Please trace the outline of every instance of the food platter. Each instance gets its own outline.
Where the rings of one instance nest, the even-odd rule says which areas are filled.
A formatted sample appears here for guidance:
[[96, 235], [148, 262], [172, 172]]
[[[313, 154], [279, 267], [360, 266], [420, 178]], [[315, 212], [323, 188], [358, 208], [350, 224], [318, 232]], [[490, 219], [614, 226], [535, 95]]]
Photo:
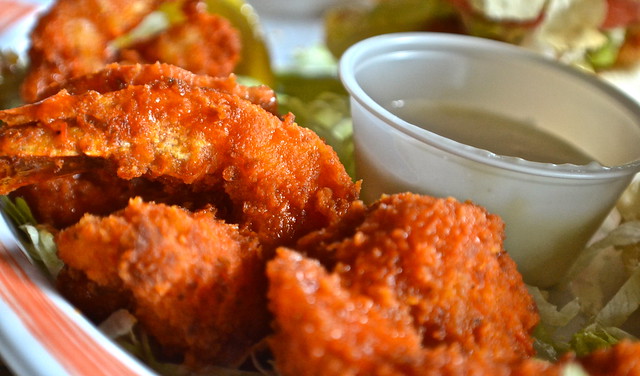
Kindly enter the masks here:
[[[4, 215], [0, 220], [0, 357], [15, 374], [36, 375], [44, 374], [149, 375], [155, 373], [126, 352], [105, 336], [58, 293], [51, 282], [31, 261], [16, 239], [16, 234]], [[299, 13], [292, 15], [269, 12], [267, 8], [261, 18], [274, 66], [287, 68], [298, 50], [322, 42], [322, 23], [318, 14]], [[47, 7], [50, 1], [46, 0], [4, 1], [0, 13], [0, 49], [9, 49], [24, 53], [28, 44], [28, 31], [33, 25], [36, 15]], [[602, 76], [640, 102], [640, 71], [634, 71], [623, 74], [613, 73]], [[248, 3], [264, 2], [267, 0], [255, 0]]]

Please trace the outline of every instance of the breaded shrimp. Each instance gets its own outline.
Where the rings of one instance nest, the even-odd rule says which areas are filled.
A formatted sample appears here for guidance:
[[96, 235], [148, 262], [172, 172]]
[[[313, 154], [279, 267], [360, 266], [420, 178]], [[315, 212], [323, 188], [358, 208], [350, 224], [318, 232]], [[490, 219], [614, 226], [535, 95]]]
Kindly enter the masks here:
[[421, 339], [417, 331], [413, 330], [412, 321], [408, 308], [398, 304], [393, 311], [378, 306], [371, 297], [351, 292], [343, 286], [339, 277], [328, 273], [318, 261], [304, 257], [296, 252], [285, 248], [279, 248], [275, 259], [268, 264], [267, 271], [269, 279], [269, 307], [275, 318], [275, 334], [269, 342], [275, 357], [276, 367], [281, 375], [354, 375], [399, 374], [404, 371], [419, 367], [422, 354]]
[[86, 1], [58, 0], [38, 22], [31, 35], [31, 46], [29, 52], [30, 65], [21, 89], [22, 99], [29, 104], [46, 97], [50, 86], [60, 86], [73, 77], [95, 72], [110, 63], [120, 61], [140, 63], [154, 63], [158, 61], [179, 65], [194, 72], [218, 76], [227, 76], [232, 73], [240, 58], [241, 46], [240, 33], [225, 18], [209, 13], [204, 9], [206, 4], [199, 0], [174, 0], [183, 5], [185, 16], [184, 22], [173, 25], [144, 41], [140, 41], [121, 50], [114, 45], [114, 40], [133, 29], [150, 13], [166, 0], [90, 0]]
[[128, 180], [141, 177], [161, 182], [166, 185], [189, 184], [195, 192], [213, 192], [229, 199], [231, 212], [225, 219], [257, 232], [263, 242], [277, 244], [291, 242], [305, 233], [326, 226], [339, 218], [359, 195], [359, 184], [352, 181], [334, 151], [313, 132], [295, 124], [291, 115], [282, 120], [260, 107], [238, 97], [215, 90], [195, 87], [176, 80], [148, 85], [130, 86], [118, 91], [102, 94], [92, 91], [75, 96], [63, 91], [38, 103], [0, 112], [0, 119], [6, 123], [0, 130], [0, 192], [6, 194], [22, 186], [47, 180], [57, 175], [78, 173], [97, 168], [114, 169], [120, 178]]
[[335, 273], [330, 273], [316, 260], [308, 258], [297, 252], [283, 247], [278, 249], [277, 255], [267, 266], [269, 281], [269, 307], [275, 318], [275, 334], [269, 338], [269, 344], [274, 354], [276, 370], [282, 376], [341, 375], [467, 376], [560, 376], [565, 363], [558, 364], [527, 358], [513, 359], [507, 362], [494, 360], [490, 351], [482, 349], [469, 353], [458, 343], [445, 343], [427, 347], [422, 344], [421, 331], [414, 326], [409, 307], [395, 300], [392, 294], [386, 297], [388, 301], [396, 304], [394, 309], [383, 307], [371, 297], [350, 290], [350, 286]]
[[[21, 188], [12, 195], [25, 198], [39, 221], [61, 229], [74, 223], [85, 213], [105, 215], [124, 207], [130, 197], [141, 196], [145, 199], [195, 208], [205, 203], [201, 194], [194, 194], [185, 186], [177, 192], [163, 192], [163, 188], [142, 179], [128, 180], [119, 179], [116, 175], [105, 169], [98, 169], [86, 173], [69, 176], [65, 176]], [[176, 66], [158, 63], [147, 65], [123, 65], [114, 63], [94, 73], [71, 78], [62, 86], [55, 84], [42, 93], [45, 97], [56, 93], [63, 88], [72, 94], [80, 94], [93, 90], [103, 93], [120, 90], [128, 86], [149, 84], [158, 81], [169, 82], [180, 80], [194, 86], [207, 87], [237, 95], [259, 105], [273, 113], [278, 112], [275, 92], [266, 86], [258, 86], [248, 87], [237, 83], [234, 75], [222, 78], [203, 75], [197, 75]], [[58, 197], [52, 201], [50, 197]]]
[[371, 374], [370, 370], [382, 370], [376, 374], [395, 374], [441, 367], [426, 363], [428, 351], [442, 347], [456, 346], [460, 358], [466, 361], [475, 353], [476, 362], [491, 359], [490, 363], [507, 364], [533, 356], [531, 332], [538, 319], [536, 309], [514, 264], [502, 248], [503, 225], [499, 218], [472, 204], [463, 204], [451, 199], [440, 199], [412, 194], [398, 194], [384, 197], [369, 208], [350, 236], [325, 245], [336, 263], [330, 274], [317, 263], [306, 261], [292, 251], [279, 250], [277, 258], [268, 265], [270, 308], [275, 317], [276, 332], [271, 342], [278, 368], [285, 374], [339, 374], [338, 369], [345, 369], [347, 374]]
[[179, 66], [195, 73], [213, 76], [227, 76], [233, 72], [240, 59], [241, 53], [241, 43], [240, 34], [227, 19], [215, 14], [208, 13], [201, 5], [199, 1], [188, 1], [186, 5], [186, 21], [171, 26], [166, 30], [151, 38], [139, 42], [127, 47], [120, 52], [119, 60], [131, 63], [152, 63], [158, 61]]
[[41, 97], [40, 93], [53, 83], [61, 83], [72, 77], [96, 71], [115, 58], [114, 51], [109, 48], [109, 43], [117, 37], [127, 32], [139, 24], [141, 20], [157, 7], [163, 0], [58, 0], [38, 21], [30, 36], [31, 46], [28, 53], [30, 62], [29, 69], [21, 89], [23, 99], [27, 102], [32, 102]]
[[131, 296], [130, 308], [146, 331], [160, 344], [163, 352], [169, 356], [184, 355], [186, 364], [195, 368], [209, 364], [236, 365], [245, 358], [251, 346], [260, 340], [269, 330], [264, 288], [265, 284], [263, 253], [256, 239], [242, 234], [237, 227], [218, 220], [206, 212], [192, 214], [181, 208], [144, 202], [134, 198], [124, 210], [108, 217], [85, 216], [79, 223], [59, 233], [56, 238], [60, 256], [67, 266], [84, 274], [91, 281], [107, 290], [128, 292]]
[[427, 196], [406, 193], [383, 197], [370, 208], [363, 223], [357, 228], [355, 235], [335, 245], [336, 258], [341, 264], [335, 269], [351, 290], [374, 297], [379, 305], [387, 305], [387, 295], [392, 294], [404, 305], [410, 308], [416, 327], [421, 332], [423, 345], [427, 347], [444, 343], [459, 343], [464, 351], [490, 350], [495, 360], [506, 360], [533, 355], [531, 332], [538, 320], [536, 307], [525, 286], [513, 260], [507, 255], [502, 247], [504, 225], [498, 216], [487, 213], [485, 209], [468, 203], [464, 204], [451, 199], [438, 199]]
[[210, 88], [236, 95], [258, 105], [275, 114], [277, 113], [277, 100], [275, 92], [265, 85], [251, 86], [240, 85], [233, 74], [223, 77], [213, 77], [206, 75], [198, 75], [177, 66], [163, 63], [145, 64], [126, 64], [112, 63], [96, 72], [72, 78], [62, 84], [54, 84], [42, 92], [42, 98], [52, 95], [63, 89], [72, 94], [81, 94], [91, 90], [103, 93], [121, 90], [128, 86], [150, 84], [156, 81], [163, 81], [169, 83], [175, 79], [196, 87]]

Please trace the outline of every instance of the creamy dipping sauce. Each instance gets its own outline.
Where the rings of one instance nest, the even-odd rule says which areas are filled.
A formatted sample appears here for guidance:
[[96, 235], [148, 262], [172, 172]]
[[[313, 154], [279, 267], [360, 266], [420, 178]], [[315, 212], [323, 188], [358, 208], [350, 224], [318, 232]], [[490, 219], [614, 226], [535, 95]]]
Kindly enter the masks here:
[[408, 122], [442, 136], [464, 144], [490, 151], [499, 155], [517, 157], [536, 162], [560, 164], [568, 163], [578, 165], [590, 164], [594, 159], [567, 142], [537, 126], [531, 121], [516, 119], [488, 111], [457, 105], [421, 100], [399, 100], [392, 103], [389, 110], [397, 116]]

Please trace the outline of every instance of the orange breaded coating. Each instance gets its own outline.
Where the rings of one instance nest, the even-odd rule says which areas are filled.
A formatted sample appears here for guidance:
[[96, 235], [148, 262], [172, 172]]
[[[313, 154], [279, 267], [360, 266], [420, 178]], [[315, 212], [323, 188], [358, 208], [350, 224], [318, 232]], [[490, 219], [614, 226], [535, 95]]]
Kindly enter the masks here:
[[161, 345], [163, 351], [169, 355], [184, 354], [186, 364], [192, 367], [203, 366], [207, 364], [234, 365], [245, 358], [251, 346], [261, 339], [269, 328], [266, 310], [264, 264], [262, 252], [255, 238], [242, 235], [237, 227], [218, 220], [206, 212], [192, 214], [178, 207], [147, 203], [135, 198], [124, 210], [108, 217], [101, 218], [87, 215], [77, 224], [59, 233], [56, 238], [60, 257], [68, 267], [84, 273], [89, 280], [106, 289], [130, 292], [132, 297], [132, 311], [146, 331]]
[[416, 326], [421, 333], [423, 345], [427, 347], [444, 343], [457, 343], [469, 353], [482, 349], [491, 351], [494, 360], [499, 361], [534, 355], [530, 332], [538, 322], [536, 307], [525, 286], [513, 260], [506, 254], [502, 247], [504, 225], [498, 216], [488, 214], [485, 209], [475, 205], [459, 203], [453, 199], [442, 199], [406, 193], [383, 197], [371, 206], [362, 224], [358, 226], [354, 235], [332, 246], [340, 263], [335, 272], [339, 274], [352, 291], [374, 297], [379, 305], [396, 304], [388, 296], [394, 296], [404, 305], [409, 307]]
[[194, 10], [186, 12], [186, 21], [171, 26], [154, 37], [134, 44], [121, 51], [120, 60], [131, 63], [153, 63], [158, 61], [179, 66], [195, 73], [213, 76], [227, 76], [233, 72], [240, 59], [240, 54], [242, 48], [240, 34], [229, 21], [222, 17], [205, 11]]
[[71, 77], [92, 72], [102, 68], [105, 64], [113, 59], [113, 50], [109, 48], [109, 42], [135, 27], [147, 15], [159, 5], [163, 0], [57, 0], [46, 13], [38, 21], [30, 36], [31, 46], [28, 53], [30, 63], [28, 72], [21, 89], [23, 99], [27, 102], [33, 102], [41, 97], [41, 92], [53, 83], [62, 83]]
[[0, 112], [0, 119], [6, 123], [0, 130], [0, 191], [6, 194], [22, 186], [48, 180], [55, 176], [83, 172], [96, 168], [109, 168], [115, 170], [120, 178], [128, 180], [141, 177], [167, 185], [189, 184], [194, 192], [217, 193], [231, 204], [226, 220], [258, 233], [262, 241], [268, 244], [280, 244], [291, 242], [304, 233], [323, 227], [338, 219], [359, 195], [359, 184], [352, 181], [334, 151], [313, 132], [294, 123], [292, 115], [282, 120], [258, 106], [236, 96], [211, 89], [195, 87], [175, 80], [170, 83], [130, 86], [118, 91], [101, 94], [94, 91], [73, 95], [63, 91], [38, 103]]
[[[325, 245], [336, 265], [330, 273], [317, 261], [306, 259], [296, 252], [279, 249], [276, 259], [268, 264], [270, 308], [275, 318], [275, 334], [270, 343], [275, 355], [278, 370], [285, 375], [338, 374], [340, 369], [347, 370], [346, 374], [422, 374], [431, 369], [454, 375], [443, 370], [450, 366], [435, 363], [443, 360], [431, 352], [444, 347], [446, 355], [472, 369], [471, 364], [487, 363], [505, 375], [512, 371], [508, 364], [516, 364], [533, 355], [531, 332], [538, 320], [535, 306], [513, 262], [502, 249], [503, 225], [499, 218], [472, 204], [411, 194], [398, 194], [383, 197], [369, 208], [358, 225], [359, 208], [353, 217], [348, 217], [356, 226], [349, 237]], [[341, 234], [350, 233], [341, 227]]]
[[422, 353], [421, 339], [417, 331], [413, 330], [412, 321], [408, 308], [398, 304], [394, 310], [383, 309], [370, 297], [351, 292], [343, 287], [339, 277], [328, 273], [318, 261], [304, 257], [295, 251], [279, 248], [275, 259], [269, 262], [267, 269], [269, 280], [269, 307], [275, 318], [275, 334], [269, 342], [275, 357], [277, 371], [283, 375], [354, 375], [397, 374], [419, 367]]
[[81, 94], [91, 90], [103, 93], [121, 90], [128, 86], [150, 84], [156, 81], [161, 81], [169, 83], [175, 79], [196, 87], [210, 88], [237, 95], [258, 105], [275, 114], [277, 110], [277, 101], [275, 92], [270, 88], [264, 85], [256, 86], [245, 86], [237, 83], [236, 76], [232, 74], [224, 77], [214, 77], [206, 75], [198, 75], [177, 66], [163, 63], [147, 64], [125, 64], [113, 63], [93, 73], [70, 78], [62, 84], [53, 84], [41, 93], [41, 99], [52, 95], [63, 89], [72, 94]]
[[[194, 200], [188, 197], [203, 197], [183, 189], [179, 196], [175, 192], [161, 197], [162, 187], [157, 187], [158, 193], [146, 188], [152, 184], [137, 179], [133, 181], [126, 181], [118, 178], [112, 172], [97, 168], [87, 173], [61, 177], [21, 188], [13, 195], [25, 197], [39, 222], [49, 224], [57, 228], [62, 228], [73, 224], [85, 213], [105, 215], [124, 207], [130, 197], [141, 196], [148, 200], [185, 205]], [[176, 66], [160, 63], [145, 65], [140, 64], [128, 65], [114, 63], [94, 73], [71, 78], [61, 86], [55, 84], [41, 94], [46, 97], [56, 93], [63, 88], [71, 94], [81, 94], [91, 90], [103, 93], [120, 90], [128, 86], [149, 84], [159, 81], [169, 83], [175, 80], [179, 80], [193, 86], [206, 87], [237, 95], [263, 107], [274, 114], [278, 111], [275, 93], [266, 86], [249, 87], [238, 84], [234, 75], [222, 78], [203, 75], [197, 75]], [[55, 196], [58, 200], [50, 200]]]
[[62, 229], [76, 223], [84, 214], [107, 215], [124, 208], [132, 197], [141, 197], [146, 201], [150, 201], [172, 205], [178, 205], [192, 211], [214, 207], [218, 209], [217, 214], [224, 216], [229, 205], [228, 198], [223, 196], [216, 192], [196, 192], [190, 184], [173, 184], [169, 186], [157, 181], [153, 181], [142, 178], [136, 178], [129, 180], [120, 179], [116, 176], [115, 171], [103, 168], [96, 169], [73, 175], [66, 175], [19, 188], [11, 193], [11, 197], [21, 197], [25, 199], [38, 223], [45, 224], [56, 229]]
[[610, 348], [606, 349], [597, 350], [589, 355], [577, 359], [587, 373], [592, 376], [640, 376], [640, 343], [624, 340]]
[[60, 229], [74, 224], [86, 213], [106, 215], [125, 207], [131, 197], [141, 193], [140, 185], [146, 185], [146, 182], [138, 181], [127, 181], [115, 178], [108, 170], [96, 169], [86, 173], [66, 176], [23, 187], [11, 193], [12, 196], [25, 199], [38, 223], [50, 225], [55, 228]]
[[335, 375], [473, 376], [560, 376], [564, 366], [528, 358], [517, 359], [507, 362], [495, 361], [490, 351], [481, 348], [471, 354], [456, 342], [426, 347], [422, 344], [421, 332], [414, 326], [409, 307], [397, 302], [395, 308], [382, 307], [371, 297], [352, 292], [336, 273], [330, 274], [318, 261], [286, 248], [279, 248], [275, 259], [269, 262], [267, 269], [269, 280], [269, 307], [275, 318], [275, 334], [269, 338], [269, 344], [274, 354], [276, 369], [282, 376]]

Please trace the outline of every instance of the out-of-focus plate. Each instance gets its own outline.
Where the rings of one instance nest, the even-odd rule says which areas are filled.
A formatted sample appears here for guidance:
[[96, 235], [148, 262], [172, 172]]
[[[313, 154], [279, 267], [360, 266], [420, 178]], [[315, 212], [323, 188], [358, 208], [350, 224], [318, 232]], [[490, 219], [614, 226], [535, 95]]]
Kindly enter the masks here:
[[25, 52], [28, 46], [28, 31], [33, 27], [38, 13], [46, 9], [50, 5], [50, 0], [0, 0], [0, 50], [5, 50], [9, 49], [21, 53]]

